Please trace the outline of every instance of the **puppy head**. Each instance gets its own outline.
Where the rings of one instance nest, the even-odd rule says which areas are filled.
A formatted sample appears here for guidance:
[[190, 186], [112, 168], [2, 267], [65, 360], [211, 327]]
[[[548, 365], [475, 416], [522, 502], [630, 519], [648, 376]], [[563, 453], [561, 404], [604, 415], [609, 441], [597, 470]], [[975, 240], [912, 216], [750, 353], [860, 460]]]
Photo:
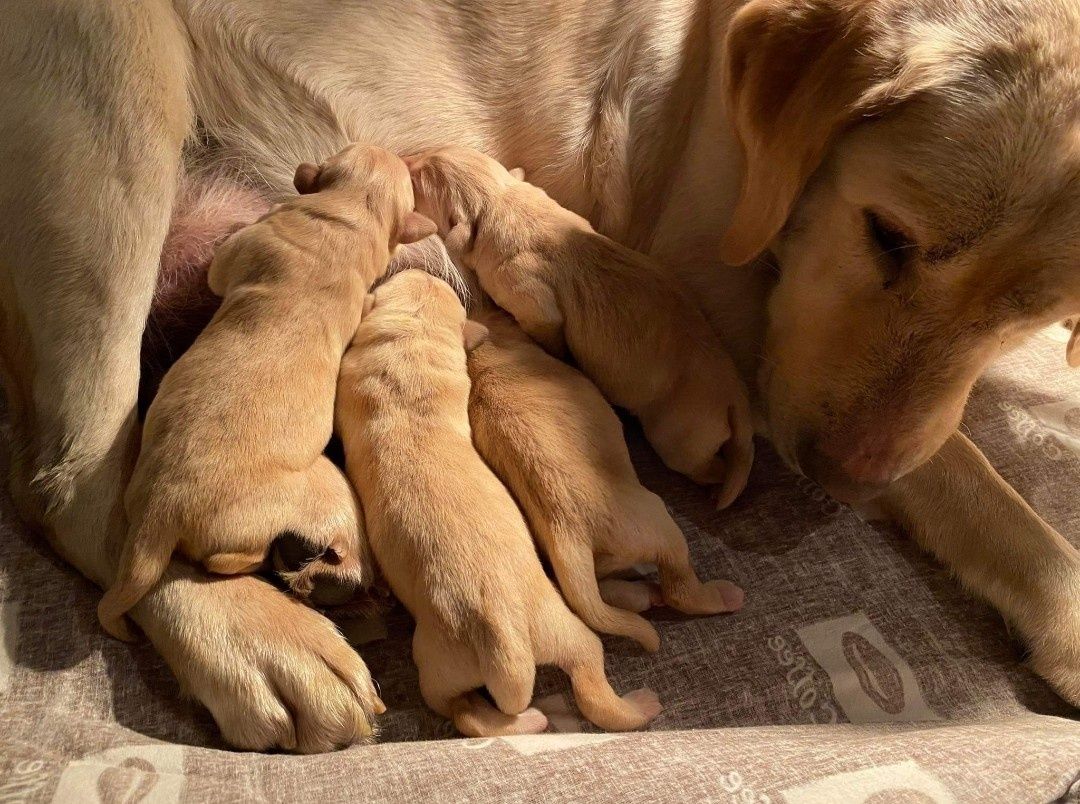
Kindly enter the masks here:
[[844, 499], [860, 498], [926, 461], [956, 428], [973, 382], [995, 355], [1032, 332], [1080, 309], [1080, 50], [1080, 9], [1064, 0], [1037, 0], [1019, 5], [1001, 0], [959, 0], [945, 17], [935, 0], [752, 0], [734, 17], [724, 68], [728, 104], [746, 159], [745, 183], [724, 244], [724, 259], [736, 265], [770, 249], [780, 266], [780, 278], [771, 299], [761, 383], [770, 430], [784, 457]]
[[388, 223], [391, 250], [399, 245], [414, 243], [436, 233], [436, 226], [432, 221], [415, 211], [412, 184], [408, 168], [399, 157], [380, 147], [361, 144], [352, 144], [320, 165], [305, 163], [297, 166], [293, 184], [301, 195], [333, 190], [344, 192], [363, 202], [363, 208], [377, 212]]
[[444, 281], [422, 270], [408, 269], [394, 275], [378, 286], [365, 302], [364, 319], [377, 318], [399, 324], [407, 322], [436, 330], [443, 326], [460, 332], [465, 322], [465, 310], [455, 291]]
[[406, 158], [412, 177], [417, 210], [436, 222], [441, 237], [464, 239], [461, 233], [474, 227], [476, 222], [490, 206], [508, 188], [521, 185], [524, 181], [524, 171], [519, 168], [508, 170], [496, 160], [474, 149], [458, 146], [449, 146], [431, 150]]

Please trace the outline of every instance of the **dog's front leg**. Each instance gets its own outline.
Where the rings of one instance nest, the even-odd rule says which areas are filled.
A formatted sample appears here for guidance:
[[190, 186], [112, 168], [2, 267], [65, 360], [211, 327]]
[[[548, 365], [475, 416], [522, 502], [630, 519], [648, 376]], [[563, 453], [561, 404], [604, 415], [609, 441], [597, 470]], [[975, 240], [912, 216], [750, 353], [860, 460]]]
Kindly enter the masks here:
[[1019, 633], [1031, 650], [1030, 666], [1053, 686], [1060, 695], [1075, 706], [1080, 706], [1080, 552], [1054, 530], [1001, 478], [974, 444], [957, 432], [932, 460], [892, 486], [881, 501], [887, 512], [908, 529], [921, 546], [942, 561], [966, 587], [991, 603]]
[[[126, 526], [121, 498], [137, 449], [136, 400], [140, 346], [176, 188], [182, 144], [190, 126], [185, 39], [167, 0], [79, 0], [17, 4], [5, 9], [0, 48], [0, 354], [13, 429], [12, 492], [24, 517], [44, 527], [62, 556], [100, 586], [112, 582]], [[212, 581], [177, 564], [132, 614], [191, 692], [213, 712], [227, 739], [242, 747], [325, 750], [370, 736], [372, 714], [381, 708], [363, 663], [326, 619], [254, 578]]]

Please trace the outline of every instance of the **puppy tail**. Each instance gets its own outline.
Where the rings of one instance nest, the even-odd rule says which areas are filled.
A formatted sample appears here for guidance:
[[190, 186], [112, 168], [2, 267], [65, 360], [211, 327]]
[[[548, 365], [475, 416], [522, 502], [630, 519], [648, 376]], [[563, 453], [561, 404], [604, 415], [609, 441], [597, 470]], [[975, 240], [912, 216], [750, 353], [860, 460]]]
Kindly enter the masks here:
[[166, 570], [176, 546], [174, 538], [163, 539], [156, 533], [150, 534], [143, 528], [130, 532], [121, 555], [116, 578], [112, 586], [105, 593], [98, 605], [98, 619], [105, 631], [116, 638], [125, 641], [132, 641], [135, 637], [125, 620], [125, 614], [142, 599], [145, 594], [156, 585]]
[[530, 704], [534, 688], [536, 663], [530, 648], [519, 635], [488, 626], [481, 629], [477, 643], [477, 654], [485, 684], [499, 710], [508, 715], [516, 715], [524, 711]]
[[656, 629], [640, 615], [609, 605], [602, 599], [597, 581], [594, 558], [590, 547], [570, 536], [553, 540], [559, 547], [549, 551], [549, 557], [563, 595], [569, 606], [588, 626], [602, 633], [624, 636], [637, 641], [649, 653], [659, 650], [660, 639]]

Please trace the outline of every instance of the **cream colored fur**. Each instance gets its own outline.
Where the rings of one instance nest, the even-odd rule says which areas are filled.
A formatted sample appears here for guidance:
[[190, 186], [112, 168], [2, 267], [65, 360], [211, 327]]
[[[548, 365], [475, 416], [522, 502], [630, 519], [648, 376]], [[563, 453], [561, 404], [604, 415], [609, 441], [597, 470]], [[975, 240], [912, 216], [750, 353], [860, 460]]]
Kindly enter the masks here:
[[666, 268], [594, 231], [586, 220], [559, 206], [546, 194], [477, 151], [452, 146], [422, 153], [409, 160], [416, 189], [417, 209], [437, 222], [452, 256], [476, 275], [482, 288], [553, 356], [568, 351], [613, 404], [623, 407], [640, 419], [646, 436], [668, 466], [703, 484], [721, 484], [720, 506], [729, 505], [745, 486], [753, 459], [753, 428], [747, 394], [732, 362], [692, 300]]
[[358, 324], [364, 296], [372, 283], [382, 275], [399, 240], [413, 241], [431, 232], [412, 229], [427, 222], [413, 211], [412, 187], [404, 163], [384, 149], [354, 145], [318, 167], [306, 163], [297, 170], [296, 183], [307, 194], [279, 205], [256, 223], [241, 230], [220, 247], [209, 269], [209, 285], [224, 301], [202, 334], [166, 375], [145, 419], [139, 457], [124, 501], [131, 526], [115, 580], [98, 607], [100, 622], [114, 637], [132, 639], [122, 617], [159, 581], [175, 549], [217, 574], [247, 573], [260, 568], [277, 536], [293, 532], [370, 580], [356, 497], [344, 476], [322, 453], [332, 433], [334, 391], [342, 355]]
[[[1032, 664], [1072, 703], [1080, 703], [1080, 575], [1074, 551], [956, 434], [927, 431], [927, 421], [949, 423], [969, 378], [1002, 347], [1018, 342], [1050, 317], [1080, 314], [1076, 276], [1080, 202], [1069, 194], [1077, 166], [1077, 6], [1070, 0], [864, 0], [856, 26], [828, 24], [841, 0], [612, 0], [437, 4], [422, 0], [373, 0], [356, 12], [333, 0], [174, 0], [15, 0], [5, 6], [0, 51], [0, 351], [13, 429], [12, 492], [24, 517], [42, 526], [61, 555], [99, 585], [110, 585], [127, 527], [121, 497], [137, 453], [135, 406], [139, 345], [181, 166], [181, 148], [198, 118], [214, 152], [281, 194], [287, 192], [296, 165], [364, 140], [400, 153], [451, 143], [475, 146], [505, 164], [524, 166], [532, 182], [610, 235], [663, 261], [689, 285], [748, 383], [762, 428], [794, 465], [804, 423], [822, 436], [806, 443], [870, 445], [870, 436], [891, 424], [886, 451], [907, 459], [872, 469], [911, 471], [888, 491], [914, 538], [1003, 611], [1032, 649]], [[207, 584], [178, 562], [131, 613], [193, 695], [211, 709], [229, 743], [245, 748], [328, 749], [372, 734], [370, 699], [352, 691], [368, 683], [364, 665], [322, 617], [250, 576]], [[797, 99], [826, 108], [800, 77], [838, 79], [817, 67], [832, 62], [845, 76], [852, 57], [873, 59], [871, 75], [898, 80], [863, 87], [881, 114], [834, 117], [794, 199], [767, 258], [735, 271], [718, 261], [746, 176], [746, 154], [789, 156], [807, 140], [780, 106]], [[879, 251], [867, 238], [864, 207], [879, 208], [930, 248], [984, 231], [982, 252], [955, 256], [943, 270], [915, 270], [885, 293]], [[923, 348], [880, 361], [909, 367], [908, 388], [933, 392], [883, 408], [870, 370], [876, 352], [922, 342]], [[778, 83], [798, 91], [762, 96], [759, 81], [736, 78], [724, 56], [734, 49], [783, 66]], [[1010, 598], [995, 593], [1002, 550], [1018, 558]], [[763, 96], [776, 102], [748, 128], [736, 119]], [[811, 45], [855, 41], [857, 45], [822, 63]], [[844, 403], [848, 416], [814, 421], [824, 402]], [[959, 353], [941, 349], [958, 331], [977, 336]], [[1002, 313], [978, 329], [967, 315], [982, 308]], [[745, 22], [763, 14], [776, 38]], [[935, 460], [910, 468], [943, 437]], [[999, 212], [980, 222], [967, 216], [979, 209]]]
[[631, 462], [620, 421], [593, 383], [572, 368], [546, 354], [503, 312], [488, 309], [472, 317], [490, 331], [489, 339], [468, 354], [471, 389], [469, 416], [476, 448], [522, 506], [539, 547], [552, 564], [560, 588], [570, 607], [594, 630], [633, 638], [650, 652], [659, 649], [660, 639], [654, 628], [639, 615], [605, 604], [596, 578], [642, 564], [657, 564], [663, 602], [686, 613], [703, 615], [737, 610], [743, 603], [743, 591], [729, 581], [700, 582], [692, 567], [685, 538], [660, 498], [641, 485]]
[[[473, 737], [543, 731], [547, 718], [530, 709], [536, 665], [554, 664], [569, 674], [579, 710], [594, 723], [610, 731], [641, 728], [661, 710], [655, 695], [643, 689], [620, 700], [605, 680], [601, 641], [569, 610], [543, 570], [524, 520], [512, 498], [472, 447], [468, 411], [470, 385], [465, 352], [487, 336], [483, 328], [466, 321], [464, 310], [450, 286], [427, 274], [409, 270], [395, 276], [377, 290], [342, 364], [335, 421], [345, 449], [348, 475], [364, 501], [366, 522], [373, 552], [392, 590], [417, 621], [412, 647], [424, 699], [433, 710], [453, 720], [460, 732]], [[474, 692], [486, 685], [498, 709]]]

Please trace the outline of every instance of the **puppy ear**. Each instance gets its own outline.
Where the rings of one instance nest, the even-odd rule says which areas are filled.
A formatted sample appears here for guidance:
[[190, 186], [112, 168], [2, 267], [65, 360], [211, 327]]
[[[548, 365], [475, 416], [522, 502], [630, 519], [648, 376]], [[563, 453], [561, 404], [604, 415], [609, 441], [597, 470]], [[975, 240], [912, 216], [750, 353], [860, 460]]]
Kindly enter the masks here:
[[362, 309], [362, 319], [367, 317], [373, 308], [375, 303], [375, 297], [374, 293], [368, 293], [365, 297]]
[[417, 242], [437, 233], [438, 229], [436, 224], [431, 220], [418, 212], [412, 211], [405, 216], [399, 229], [397, 240], [398, 244], [409, 244]]
[[472, 225], [466, 222], [462, 221], [453, 226], [444, 239], [444, 243], [447, 251], [452, 258], [460, 259], [470, 248], [474, 233]]
[[859, 0], [752, 0], [736, 14], [728, 31], [722, 66], [724, 100], [745, 158], [744, 178], [740, 196], [722, 246], [721, 258], [729, 265], [743, 265], [765, 250], [781, 229], [804, 186], [823, 159], [834, 137], [860, 115], [856, 112], [860, 98], [872, 88], [875, 75], [866, 49], [869, 39], [866, 5]]
[[469, 352], [488, 340], [490, 334], [488, 328], [481, 323], [468, 319], [463, 324], [462, 328], [465, 350]]
[[306, 162], [300, 164], [296, 169], [293, 182], [294, 186], [298, 193], [303, 194], [309, 194], [318, 192], [319, 188], [319, 179], [321, 170], [319, 166]]
[[509, 170], [510, 175], [515, 179], [519, 181], [524, 181], [526, 174], [524, 169], [520, 167], [517, 167]]
[[1072, 335], [1067, 346], [1066, 357], [1069, 366], [1073, 368], [1080, 368], [1080, 317], [1078, 317], [1074, 323]]

